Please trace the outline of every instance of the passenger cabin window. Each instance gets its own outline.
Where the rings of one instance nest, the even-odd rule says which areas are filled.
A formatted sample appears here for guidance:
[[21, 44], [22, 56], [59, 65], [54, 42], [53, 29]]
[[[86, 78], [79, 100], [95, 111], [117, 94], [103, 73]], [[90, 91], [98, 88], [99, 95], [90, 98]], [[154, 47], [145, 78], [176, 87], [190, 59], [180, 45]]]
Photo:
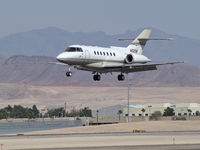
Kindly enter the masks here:
[[110, 52], [111, 57], [112, 55], [112, 53]]
[[113, 54], [115, 56], [116, 56], [114, 52]]
[[96, 55], [96, 51], [94, 51], [95, 56]]
[[82, 48], [74, 47], [69, 47], [64, 51], [67, 52], [83, 52]]
[[97, 55], [99, 55], [99, 52], [97, 50]]
[[102, 55], [102, 52], [100, 52], [100, 55]]
[[109, 53], [107, 51], [107, 56], [109, 56]]
[[105, 57], [105, 52], [103, 52], [103, 53]]

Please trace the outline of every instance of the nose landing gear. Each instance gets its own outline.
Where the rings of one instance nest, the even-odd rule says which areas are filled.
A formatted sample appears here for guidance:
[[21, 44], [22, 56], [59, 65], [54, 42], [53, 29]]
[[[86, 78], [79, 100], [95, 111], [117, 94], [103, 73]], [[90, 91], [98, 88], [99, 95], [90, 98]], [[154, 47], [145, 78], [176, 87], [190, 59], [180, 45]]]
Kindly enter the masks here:
[[118, 80], [121, 81], [125, 80], [125, 76], [123, 74], [119, 74], [118, 76]]
[[69, 77], [73, 76], [72, 75], [72, 73], [73, 72], [70, 71], [66, 72], [66, 76]]
[[72, 75], [72, 73], [70, 67], [69, 68], [67, 72], [66, 71], [66, 76], [69, 77], [73, 76]]

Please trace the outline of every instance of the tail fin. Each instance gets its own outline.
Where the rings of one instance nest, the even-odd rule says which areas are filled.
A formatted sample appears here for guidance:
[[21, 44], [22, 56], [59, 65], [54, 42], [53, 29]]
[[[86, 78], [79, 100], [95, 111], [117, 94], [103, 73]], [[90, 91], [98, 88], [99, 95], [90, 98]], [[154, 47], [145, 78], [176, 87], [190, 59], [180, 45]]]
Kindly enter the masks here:
[[128, 51], [129, 49], [130, 51], [140, 55], [143, 53], [143, 49], [147, 41], [148, 40], [151, 33], [151, 30], [149, 29], [144, 29], [146, 30], [142, 30], [144, 31], [140, 33], [138, 37], [134, 39], [132, 43], [127, 47]]

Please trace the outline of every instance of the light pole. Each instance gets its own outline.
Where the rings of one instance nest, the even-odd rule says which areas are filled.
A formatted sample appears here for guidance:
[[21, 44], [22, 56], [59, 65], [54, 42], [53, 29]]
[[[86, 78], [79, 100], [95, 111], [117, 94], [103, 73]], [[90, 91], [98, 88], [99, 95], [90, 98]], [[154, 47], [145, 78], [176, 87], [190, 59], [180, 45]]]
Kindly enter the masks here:
[[95, 111], [97, 112], [97, 126], [98, 124], [98, 116], [99, 110]]
[[127, 74], [128, 82], [128, 122], [130, 122], [130, 107], [129, 109], [130, 105], [130, 87], [131, 81], [128, 75]]

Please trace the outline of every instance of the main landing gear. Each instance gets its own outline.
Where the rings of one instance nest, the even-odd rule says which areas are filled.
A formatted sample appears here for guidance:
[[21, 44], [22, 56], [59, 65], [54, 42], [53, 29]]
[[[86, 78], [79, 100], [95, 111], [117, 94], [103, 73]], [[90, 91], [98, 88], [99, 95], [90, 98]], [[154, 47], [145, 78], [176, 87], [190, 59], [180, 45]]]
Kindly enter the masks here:
[[96, 81], [100, 81], [101, 77], [99, 74], [95, 74], [93, 77], [93, 80]]
[[118, 76], [118, 80], [121, 81], [125, 80], [125, 76], [123, 74], [119, 74]]
[[[93, 80], [96, 81], [100, 81], [101, 79], [101, 77], [98, 73], [93, 75]], [[125, 77], [122, 73], [118, 75], [118, 80], [121, 81], [125, 80]]]

